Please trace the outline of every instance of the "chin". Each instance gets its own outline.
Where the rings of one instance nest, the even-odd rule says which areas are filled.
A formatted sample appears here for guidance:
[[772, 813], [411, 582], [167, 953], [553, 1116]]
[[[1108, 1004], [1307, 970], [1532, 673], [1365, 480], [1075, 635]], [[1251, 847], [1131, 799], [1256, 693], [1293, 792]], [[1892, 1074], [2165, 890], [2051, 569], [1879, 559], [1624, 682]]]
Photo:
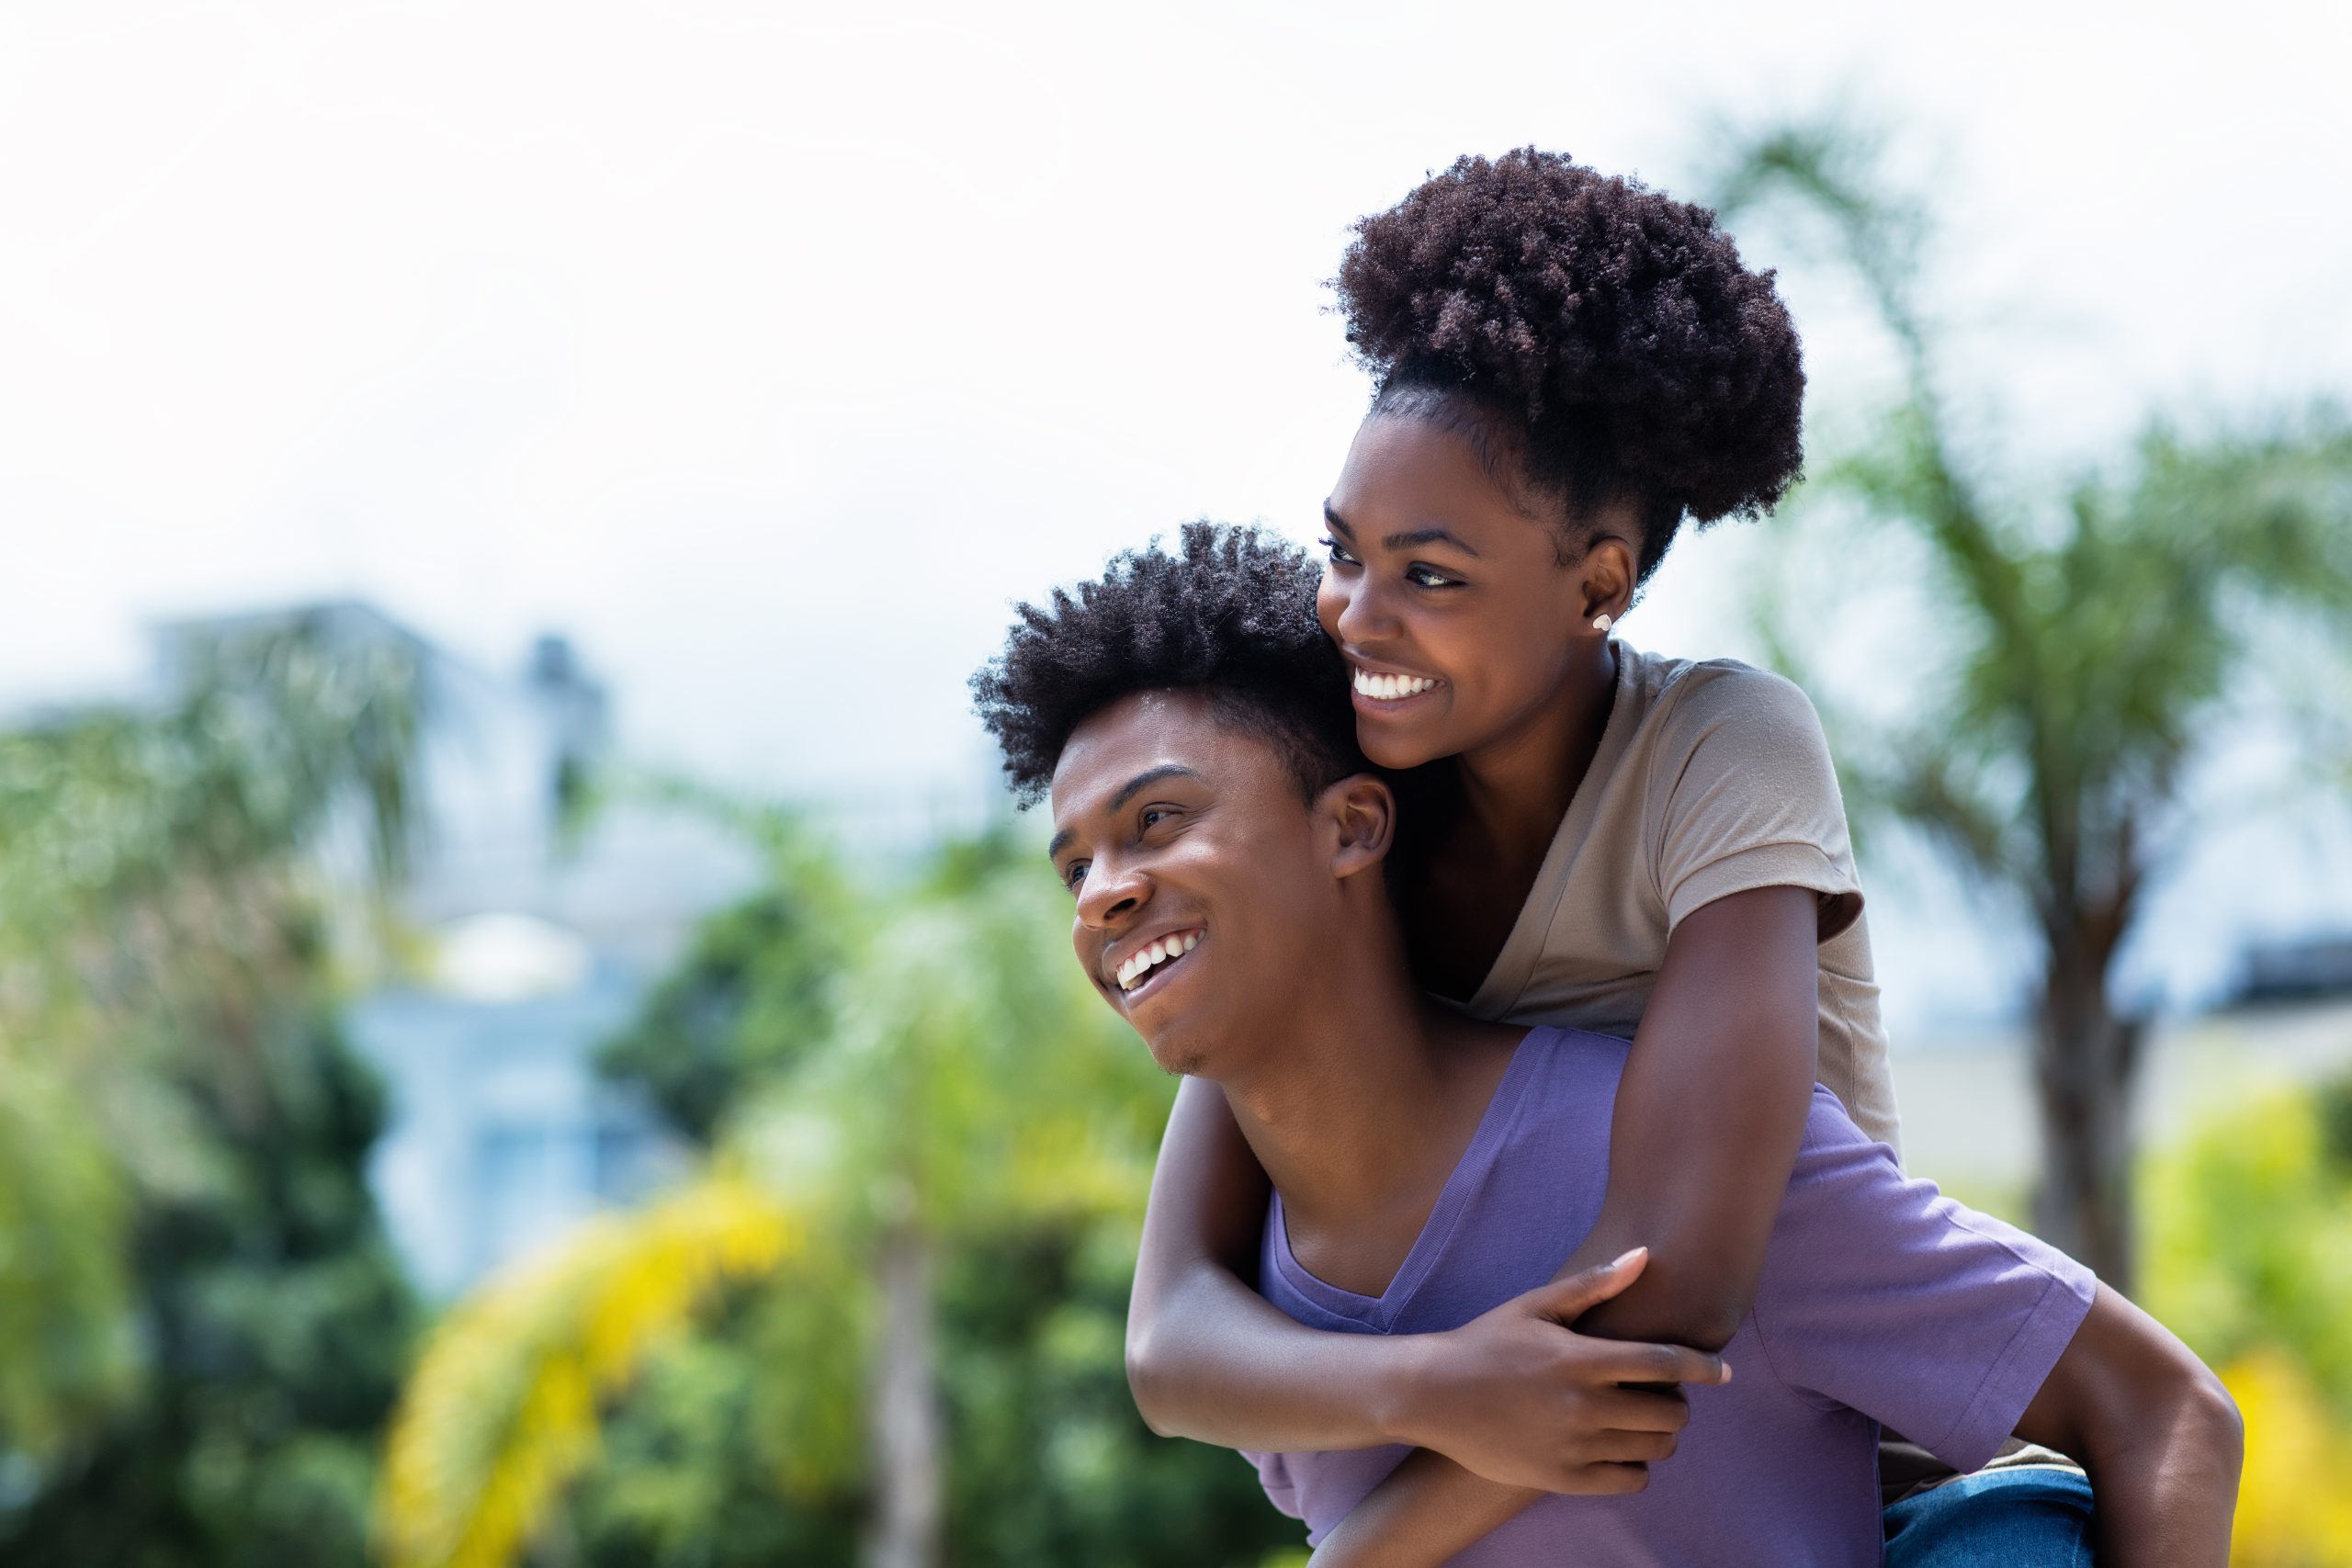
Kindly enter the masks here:
[[1414, 768], [1450, 753], [1415, 738], [1400, 737], [1389, 731], [1369, 734], [1361, 727], [1358, 732], [1359, 748], [1369, 761], [1382, 768], [1399, 771]]
[[1146, 1043], [1156, 1064], [1165, 1072], [1175, 1077], [1204, 1076], [1210, 1054], [1198, 1041], [1170, 1032], [1151, 1037]]

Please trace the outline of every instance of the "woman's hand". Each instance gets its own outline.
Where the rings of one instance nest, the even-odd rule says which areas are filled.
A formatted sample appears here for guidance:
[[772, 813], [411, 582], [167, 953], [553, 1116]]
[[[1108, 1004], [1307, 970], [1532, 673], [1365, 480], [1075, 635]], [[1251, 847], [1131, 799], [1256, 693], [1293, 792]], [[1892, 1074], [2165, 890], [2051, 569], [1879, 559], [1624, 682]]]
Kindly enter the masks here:
[[1497, 1483], [1553, 1493], [1611, 1495], [1639, 1491], [1645, 1483], [1647, 1464], [1670, 1457], [1690, 1413], [1678, 1384], [1721, 1384], [1731, 1375], [1719, 1356], [1677, 1345], [1613, 1340], [1580, 1335], [1568, 1326], [1582, 1314], [1629, 1287], [1647, 1264], [1647, 1250], [1638, 1247], [1611, 1261], [1527, 1292], [1454, 1330], [1418, 1337], [1408, 1400], [1399, 1413], [1399, 1439], [1442, 1453], [1464, 1468]]

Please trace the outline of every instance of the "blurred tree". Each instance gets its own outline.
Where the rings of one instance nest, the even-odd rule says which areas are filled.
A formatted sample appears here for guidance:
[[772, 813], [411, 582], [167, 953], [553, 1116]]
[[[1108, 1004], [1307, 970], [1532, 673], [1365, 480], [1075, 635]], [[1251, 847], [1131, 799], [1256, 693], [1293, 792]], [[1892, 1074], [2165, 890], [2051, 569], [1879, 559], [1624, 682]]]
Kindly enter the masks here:
[[[487, 1568], [561, 1535], [564, 1557], [718, 1565], [791, 1550], [820, 1561], [846, 1561], [850, 1520], [867, 1564], [934, 1564], [952, 1534], [958, 1562], [1026, 1562], [1066, 1542], [1088, 1560], [1173, 1565], [1240, 1542], [1243, 1562], [1287, 1532], [1233, 1456], [1152, 1442], [1128, 1407], [1118, 1343], [1135, 1226], [1170, 1089], [1071, 964], [1051, 881], [1003, 838], [950, 847], [920, 885], [897, 897], [858, 896], [787, 815], [733, 812], [770, 864], [769, 886], [712, 922], [614, 1059], [657, 1063], [662, 1030], [681, 1030], [695, 1072], [648, 1074], [671, 1113], [712, 1145], [704, 1175], [639, 1212], [608, 1217], [457, 1308], [434, 1337], [395, 1424], [379, 1516], [394, 1563]], [[594, 1466], [595, 1495], [561, 1516], [559, 1490]], [[708, 1395], [736, 1373], [749, 1378], [714, 1404]], [[741, 1533], [713, 1535], [714, 1512]], [[610, 1419], [599, 1406], [632, 1388]]]
[[[2198, 825], [2186, 809], [2186, 784], [2222, 738], [2241, 735], [2250, 696], [2281, 671], [2258, 634], [2290, 626], [2308, 635], [2301, 648], [2339, 655], [2352, 628], [2352, 426], [2329, 410], [2261, 434], [2192, 438], [2154, 427], [2111, 469], [2050, 496], [1993, 468], [1986, 444], [1961, 438], [1942, 394], [1935, 330], [1920, 301], [1925, 215], [1888, 192], [1872, 141], [1835, 127], [1795, 126], [1744, 140], [1716, 197], [1725, 216], [1768, 205], [1805, 221], [1859, 280], [1900, 362], [1899, 390], [1864, 448], [1814, 461], [1808, 501], [1839, 500], [1869, 522], [1898, 527], [1925, 549], [1940, 613], [1935, 626], [1913, 626], [1900, 666], [1917, 683], [1916, 720], [1871, 726], [1826, 710], [1856, 814], [1884, 813], [1917, 824], [1971, 872], [2010, 894], [2030, 919], [2042, 956], [2032, 1016], [2044, 1155], [2035, 1228], [2120, 1286], [2131, 1278], [2130, 1108], [2147, 1018], [2115, 996], [2115, 966], [2154, 879]], [[1836, 615], [1820, 593], [1827, 571], [1810, 573], [1801, 617], [1784, 613], [1772, 634], [1778, 657], [1818, 698], [1827, 694], [1795, 646], [1800, 629]], [[2343, 722], [2317, 708], [2294, 716], [2301, 724]]]
[[135, 1220], [131, 1278], [145, 1376], [138, 1396], [45, 1472], [39, 1493], [15, 1521], [0, 1522], [0, 1555], [28, 1561], [226, 1567], [263, 1561], [361, 1562], [375, 1439], [398, 1388], [412, 1323], [412, 1303], [363, 1181], [364, 1156], [380, 1124], [379, 1091], [325, 1018], [293, 1010], [266, 1024], [260, 1098], [227, 1104], [216, 1085], [193, 1073], [181, 1082], [211, 1169], [191, 1191], [149, 1194]]
[[635, 1022], [599, 1052], [599, 1067], [609, 1077], [640, 1085], [670, 1125], [698, 1145], [708, 1145], [722, 1118], [750, 1083], [789, 1067], [829, 1031], [842, 953], [822, 911], [799, 889], [776, 887], [763, 892], [703, 924], [684, 962], [660, 981]]
[[379, 1092], [334, 1029], [328, 900], [318, 861], [334, 843], [363, 845], [372, 887], [396, 881], [416, 827], [411, 773], [425, 696], [419, 649], [377, 624], [326, 611], [182, 632], [171, 651], [175, 688], [153, 707], [69, 712], [0, 735], [0, 1325], [12, 1349], [0, 1376], [0, 1558], [178, 1566], [360, 1560], [374, 1434], [396, 1388], [410, 1303], [361, 1177], [381, 1116]]
[[[19, 1045], [0, 1051], [0, 1345], [9, 1348], [0, 1359], [0, 1466], [33, 1473], [122, 1405], [135, 1388], [137, 1363], [125, 1243], [127, 1193], [122, 1177], [65, 1076]], [[0, 1541], [7, 1538], [6, 1494], [0, 1489]]]
[[1095, 1563], [1130, 1568], [1192, 1568], [1257, 1564], [1275, 1544], [1299, 1544], [1303, 1529], [1271, 1507], [1250, 1466], [1228, 1450], [1153, 1436], [1136, 1413], [1125, 1374], [1124, 1329], [1137, 1240], [1136, 1220], [1130, 1213], [1082, 1227], [978, 1238], [956, 1247], [944, 1271], [943, 1390], [950, 1419], [949, 1560], [970, 1568], [1023, 1568], [1041, 1563]]
[[765, 871], [762, 886], [748, 898], [702, 922], [684, 958], [657, 984], [636, 1021], [599, 1053], [605, 1075], [641, 1086], [673, 1129], [707, 1147], [722, 1118], [751, 1086], [787, 1074], [836, 1027], [842, 984], [863, 919], [869, 916], [828, 855], [788, 814], [732, 800], [686, 782], [659, 777], [623, 781], [589, 795], [582, 811], [590, 813], [618, 793], [712, 819], [752, 849]]

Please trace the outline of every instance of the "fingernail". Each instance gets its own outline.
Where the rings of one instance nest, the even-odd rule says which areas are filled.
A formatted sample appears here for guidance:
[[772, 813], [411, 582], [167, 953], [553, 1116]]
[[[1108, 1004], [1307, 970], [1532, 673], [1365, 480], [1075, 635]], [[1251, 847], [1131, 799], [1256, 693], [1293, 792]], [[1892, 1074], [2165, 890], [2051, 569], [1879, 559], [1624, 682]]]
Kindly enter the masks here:
[[1724, 1383], [1732, 1380], [1733, 1371], [1731, 1366], [1727, 1361], [1721, 1364]]
[[1610, 1266], [1611, 1269], [1621, 1269], [1628, 1266], [1646, 1251], [1645, 1247], [1637, 1247], [1624, 1252], [1613, 1259]]

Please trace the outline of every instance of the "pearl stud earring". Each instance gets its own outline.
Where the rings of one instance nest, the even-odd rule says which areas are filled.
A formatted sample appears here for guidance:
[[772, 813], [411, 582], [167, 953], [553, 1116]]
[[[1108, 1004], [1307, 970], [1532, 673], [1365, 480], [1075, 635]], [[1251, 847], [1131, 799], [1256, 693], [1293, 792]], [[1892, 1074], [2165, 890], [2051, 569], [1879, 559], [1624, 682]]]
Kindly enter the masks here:
[[1605, 634], [1613, 624], [1612, 617], [1609, 615], [1604, 613], [1595, 617], [1591, 624], [1595, 630]]

